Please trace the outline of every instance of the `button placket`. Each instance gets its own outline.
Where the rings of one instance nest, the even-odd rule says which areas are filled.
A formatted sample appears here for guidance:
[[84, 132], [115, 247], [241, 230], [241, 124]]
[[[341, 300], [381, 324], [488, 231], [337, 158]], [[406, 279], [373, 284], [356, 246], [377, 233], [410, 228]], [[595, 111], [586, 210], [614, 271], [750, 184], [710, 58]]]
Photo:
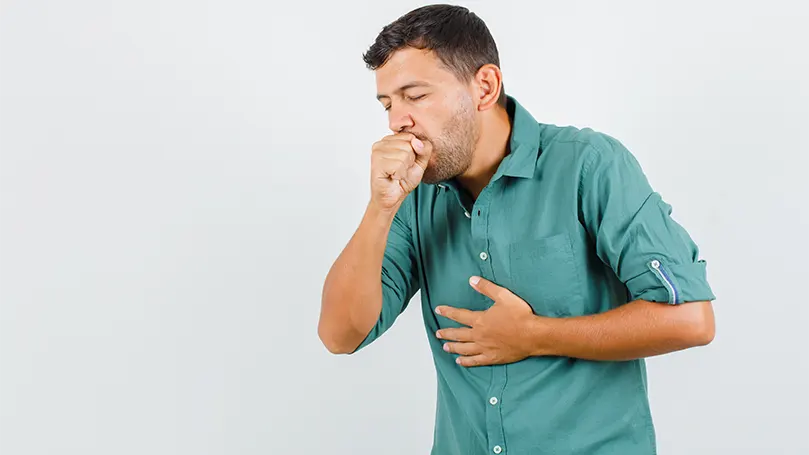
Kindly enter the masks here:
[[[493, 198], [501, 192], [498, 184], [492, 184], [484, 188], [473, 205], [471, 212], [471, 228], [474, 247], [477, 251], [478, 259], [474, 259], [478, 264], [482, 277], [492, 281], [497, 279], [495, 268], [500, 262], [498, 257], [499, 251], [495, 242], [496, 238], [496, 233], [492, 231], [490, 224], [490, 210]], [[489, 453], [500, 454], [506, 454], [505, 443], [505, 430], [503, 424], [503, 414], [499, 397], [503, 395], [505, 389], [507, 366], [503, 365], [493, 365], [487, 393], [483, 397], [485, 409], [486, 433], [486, 438], [489, 442]]]

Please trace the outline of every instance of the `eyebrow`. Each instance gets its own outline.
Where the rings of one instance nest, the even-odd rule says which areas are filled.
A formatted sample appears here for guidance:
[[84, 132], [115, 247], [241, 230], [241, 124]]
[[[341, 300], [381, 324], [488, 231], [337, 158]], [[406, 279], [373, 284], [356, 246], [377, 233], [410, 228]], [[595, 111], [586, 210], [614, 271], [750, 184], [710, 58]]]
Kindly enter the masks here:
[[[430, 84], [426, 82], [422, 81], [415, 81], [404, 85], [393, 92], [396, 93], [400, 93], [412, 88], [419, 87], [423, 87], [430, 86]], [[376, 99], [380, 100], [384, 98], [390, 98], [390, 96], [385, 94], [377, 94]]]

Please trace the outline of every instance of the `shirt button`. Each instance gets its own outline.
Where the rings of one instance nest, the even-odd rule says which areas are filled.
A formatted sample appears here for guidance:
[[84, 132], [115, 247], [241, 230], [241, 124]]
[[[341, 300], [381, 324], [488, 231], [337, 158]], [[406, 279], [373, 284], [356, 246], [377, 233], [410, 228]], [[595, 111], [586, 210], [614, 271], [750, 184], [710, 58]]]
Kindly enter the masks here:
[[498, 401], [499, 400], [495, 397], [491, 397], [489, 401], [491, 405], [496, 405]]
[[493, 447], [493, 452], [496, 454], [498, 454], [502, 452], [502, 448], [498, 445], [497, 445]]
[[467, 218], [471, 218], [471, 216], [469, 212], [467, 211], [464, 212], [464, 213]]
[[481, 260], [487, 260], [488, 256], [489, 255], [485, 252], [481, 252], [480, 255], [479, 254]]

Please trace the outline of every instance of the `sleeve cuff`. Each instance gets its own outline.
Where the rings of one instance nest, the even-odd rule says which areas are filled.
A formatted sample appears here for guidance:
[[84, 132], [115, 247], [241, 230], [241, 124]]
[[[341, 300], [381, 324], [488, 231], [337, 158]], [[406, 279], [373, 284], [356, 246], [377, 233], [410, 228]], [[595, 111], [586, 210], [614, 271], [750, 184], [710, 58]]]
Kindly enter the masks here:
[[706, 261], [699, 261], [695, 263], [681, 264], [669, 264], [657, 259], [650, 259], [647, 263], [647, 270], [635, 277], [629, 280], [626, 284], [629, 291], [631, 300], [642, 300], [672, 304], [679, 304], [694, 301], [711, 301], [716, 299], [706, 279]]

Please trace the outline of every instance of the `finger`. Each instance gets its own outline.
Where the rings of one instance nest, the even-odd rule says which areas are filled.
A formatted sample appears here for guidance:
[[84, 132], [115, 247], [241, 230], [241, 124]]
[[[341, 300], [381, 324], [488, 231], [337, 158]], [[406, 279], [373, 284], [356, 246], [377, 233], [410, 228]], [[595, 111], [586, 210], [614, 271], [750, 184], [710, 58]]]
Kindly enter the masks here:
[[413, 133], [405, 132], [401, 132], [403, 133], [398, 133], [387, 136], [381, 139], [381, 142], [389, 142], [387, 143], [395, 142], [412, 143], [410, 142], [417, 137]]
[[477, 291], [495, 301], [501, 300], [505, 295], [511, 292], [507, 289], [502, 287], [484, 278], [477, 276], [472, 276], [469, 281], [471, 286]]
[[405, 151], [399, 150], [386, 150], [380, 152], [379, 159], [384, 161], [398, 164], [399, 163], [403, 163], [406, 167], [410, 167], [415, 161], [416, 157], [412, 150]]
[[473, 330], [470, 328], [449, 328], [438, 330], [436, 333], [437, 338], [441, 339], [457, 341], [473, 341]]
[[472, 326], [477, 317], [479, 312], [465, 309], [446, 306], [438, 306], [435, 310], [436, 313], [447, 318], [468, 326]]
[[493, 365], [494, 363], [487, 355], [483, 354], [476, 354], [478, 355], [466, 356], [461, 356], [456, 359], [456, 363], [462, 366], [467, 367], [472, 367], [489, 365]]
[[407, 154], [402, 157], [410, 166], [416, 165], [425, 171], [429, 163], [431, 152], [425, 147], [423, 142], [411, 133], [400, 133], [392, 136], [389, 136], [374, 144], [373, 148], [383, 155], [391, 155], [400, 156], [393, 151], [400, 151]]
[[472, 342], [446, 342], [443, 347], [446, 352], [468, 356], [473, 356], [481, 354], [483, 352], [483, 348], [476, 343]]
[[431, 155], [431, 149], [427, 148], [421, 140], [415, 137], [411, 141], [411, 145], [415, 153], [415, 164], [425, 169], [427, 168]]
[[373, 144], [372, 149], [372, 153], [381, 156], [401, 156], [412, 155], [415, 157], [416, 153], [412, 145], [409, 141], [405, 141], [380, 141]]
[[424, 144], [421, 140], [414, 136], [410, 141], [409, 141], [415, 152], [418, 153], [422, 152], [424, 148]]
[[396, 146], [405, 146], [410, 151], [415, 152], [416, 158], [416, 164], [420, 165], [421, 167], [426, 168], [430, 157], [430, 149], [426, 148], [424, 142], [412, 133], [398, 133], [382, 139], [381, 143], [396, 144]]
[[409, 163], [396, 158], [386, 157], [382, 159], [381, 167], [384, 171], [386, 175], [395, 180], [400, 180], [406, 178], [409, 167]]
[[408, 165], [405, 163], [400, 163], [400, 164], [396, 170], [394, 178], [394, 180], [405, 180], [407, 179], [408, 169]]
[[416, 136], [410, 133], [402, 133], [398, 134], [384, 137], [375, 143], [374, 146], [382, 148], [393, 146], [398, 147], [405, 147], [411, 151], [415, 148], [412, 143]]

